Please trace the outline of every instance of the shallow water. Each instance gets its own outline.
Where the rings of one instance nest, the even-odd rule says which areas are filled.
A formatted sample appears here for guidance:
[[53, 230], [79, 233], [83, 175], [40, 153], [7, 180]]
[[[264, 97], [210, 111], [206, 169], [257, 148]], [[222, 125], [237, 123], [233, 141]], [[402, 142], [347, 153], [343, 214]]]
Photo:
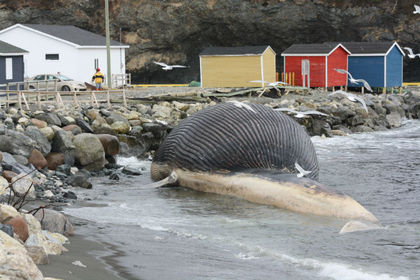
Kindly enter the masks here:
[[102, 207], [71, 207], [64, 210], [68, 214], [96, 222], [97, 230], [91, 236], [115, 245], [126, 254], [118, 258], [119, 262], [130, 271], [134, 279], [338, 279], [342, 280], [367, 279], [420, 279], [420, 121], [409, 121], [401, 128], [396, 130], [323, 139], [318, 137], [312, 138], [316, 148], [321, 168], [320, 181], [330, 188], [344, 192], [358, 201], [376, 216], [384, 224], [384, 229], [338, 235], [340, 229], [348, 221], [331, 218], [299, 214], [271, 207], [254, 204], [235, 198], [198, 192], [182, 188], [164, 188], [154, 189], [146, 186], [150, 181], [150, 162], [129, 158], [118, 158], [120, 164], [147, 168], [145, 175], [137, 177], [125, 177], [116, 182], [105, 178], [93, 178], [94, 190], [78, 190], [79, 198], [92, 198], [95, 203], [107, 205]]

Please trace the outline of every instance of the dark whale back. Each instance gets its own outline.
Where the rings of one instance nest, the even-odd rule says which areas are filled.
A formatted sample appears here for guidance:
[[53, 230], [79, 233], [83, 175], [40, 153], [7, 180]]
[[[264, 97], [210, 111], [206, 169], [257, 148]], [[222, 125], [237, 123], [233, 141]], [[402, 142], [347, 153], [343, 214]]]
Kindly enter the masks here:
[[157, 151], [152, 162], [196, 171], [216, 171], [220, 170], [239, 171], [249, 169], [273, 169], [282, 172], [295, 172], [295, 161], [306, 170], [313, 171], [305, 177], [317, 180], [319, 172], [318, 162], [315, 150], [311, 140], [304, 128], [287, 115], [263, 105], [242, 103], [247, 105], [242, 107], [241, 103], [228, 102], [205, 108], [184, 120], [170, 132]]

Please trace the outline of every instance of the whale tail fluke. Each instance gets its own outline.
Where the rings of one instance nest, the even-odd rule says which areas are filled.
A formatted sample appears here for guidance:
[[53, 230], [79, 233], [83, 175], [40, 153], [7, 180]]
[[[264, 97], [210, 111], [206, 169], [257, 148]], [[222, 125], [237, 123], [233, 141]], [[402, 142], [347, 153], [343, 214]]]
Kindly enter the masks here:
[[382, 224], [373, 222], [365, 221], [352, 220], [348, 222], [342, 227], [342, 228], [339, 233], [340, 235], [353, 232], [360, 231], [375, 230], [384, 228], [380, 225]]

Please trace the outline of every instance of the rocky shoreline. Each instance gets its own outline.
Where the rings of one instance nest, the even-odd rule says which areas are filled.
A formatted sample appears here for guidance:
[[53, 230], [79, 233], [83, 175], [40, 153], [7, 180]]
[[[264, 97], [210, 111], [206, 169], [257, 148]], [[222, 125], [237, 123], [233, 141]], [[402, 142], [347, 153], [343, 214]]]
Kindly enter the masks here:
[[[217, 103], [235, 100], [243, 102], [262, 103], [273, 108], [289, 108], [298, 111], [316, 110], [328, 116], [312, 115], [302, 118], [295, 118], [301, 125], [305, 126], [309, 134], [329, 137], [361, 132], [369, 132], [390, 129], [401, 126], [404, 119], [420, 119], [420, 91], [409, 89], [402, 94], [362, 95], [368, 108], [368, 112], [358, 103], [353, 102], [340, 95], [331, 95], [321, 90], [313, 90], [297, 93], [292, 92], [271, 98], [271, 94], [261, 97], [255, 97], [239, 95], [227, 97], [222, 94], [204, 95], [202, 91], [190, 94], [188, 98], [175, 98], [168, 93], [152, 100], [136, 98], [133, 93], [127, 109], [119, 105], [96, 108], [85, 106], [80, 109], [68, 108], [59, 110], [52, 106], [45, 107], [41, 110], [21, 111], [13, 107], [0, 109], [0, 247], [10, 253], [7, 259], [0, 257], [0, 263], [6, 264], [8, 269], [0, 271], [0, 276], [19, 277], [23, 279], [42, 279], [42, 274], [35, 265], [48, 263], [48, 254], [60, 254], [67, 239], [64, 235], [71, 235], [73, 230], [70, 222], [61, 213], [47, 208], [62, 203], [72, 203], [78, 199], [73, 188], [92, 188], [89, 178], [93, 176], [107, 176], [117, 182], [121, 176], [142, 176], [142, 170], [119, 166], [116, 162], [116, 156], [135, 156], [139, 158], [152, 158], [155, 151], [168, 133], [183, 119], [206, 107]], [[44, 205], [33, 215], [24, 207], [24, 203], [39, 199]]]

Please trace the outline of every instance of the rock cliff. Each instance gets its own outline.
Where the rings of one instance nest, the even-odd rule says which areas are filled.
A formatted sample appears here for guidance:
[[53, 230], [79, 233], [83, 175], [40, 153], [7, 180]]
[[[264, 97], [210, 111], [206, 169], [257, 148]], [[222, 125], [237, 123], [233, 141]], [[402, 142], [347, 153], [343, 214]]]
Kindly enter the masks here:
[[[126, 59], [126, 67], [133, 75], [134, 82], [174, 82], [178, 83], [199, 80], [199, 62], [198, 55], [206, 46], [233, 46], [270, 44], [277, 53], [277, 68], [280, 73], [282, 66], [281, 52], [293, 43], [314, 43], [328, 41], [355, 41], [396, 40], [403, 46], [411, 46], [416, 52], [420, 52], [420, 15], [413, 14], [413, 0], [357, 0], [353, 1], [333, 0], [110, 0], [111, 37], [115, 40], [119, 40], [121, 34], [122, 41], [130, 45]], [[70, 24], [101, 34], [105, 33], [103, 0], [52, 0], [3, 0], [0, 4], [0, 29], [17, 23]], [[404, 58], [404, 81], [420, 80], [420, 60], [409, 60]], [[168, 63], [187, 64], [190, 68], [164, 72], [152, 62], [155, 60]]]

